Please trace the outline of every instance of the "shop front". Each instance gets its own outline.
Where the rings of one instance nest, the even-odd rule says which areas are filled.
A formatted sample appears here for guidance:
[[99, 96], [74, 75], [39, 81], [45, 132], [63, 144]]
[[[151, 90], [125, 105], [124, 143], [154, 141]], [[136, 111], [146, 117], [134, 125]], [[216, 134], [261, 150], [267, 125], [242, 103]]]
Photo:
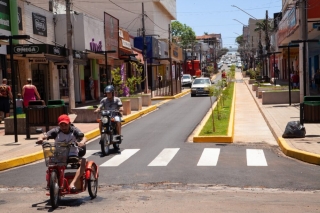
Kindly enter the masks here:
[[180, 93], [182, 88], [181, 85], [182, 69], [183, 57], [183, 53], [182, 48], [177, 45], [173, 43], [171, 45], [171, 50], [172, 66], [172, 70], [173, 88], [173, 94], [175, 94]]

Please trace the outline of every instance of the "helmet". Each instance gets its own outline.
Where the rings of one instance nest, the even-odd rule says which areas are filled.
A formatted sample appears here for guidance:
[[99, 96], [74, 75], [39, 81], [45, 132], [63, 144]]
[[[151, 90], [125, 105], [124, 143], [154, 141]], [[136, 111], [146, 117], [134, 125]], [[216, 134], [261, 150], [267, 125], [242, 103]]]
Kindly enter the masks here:
[[105, 93], [113, 92], [112, 93], [114, 92], [114, 88], [113, 85], [109, 85], [105, 87], [104, 92]]

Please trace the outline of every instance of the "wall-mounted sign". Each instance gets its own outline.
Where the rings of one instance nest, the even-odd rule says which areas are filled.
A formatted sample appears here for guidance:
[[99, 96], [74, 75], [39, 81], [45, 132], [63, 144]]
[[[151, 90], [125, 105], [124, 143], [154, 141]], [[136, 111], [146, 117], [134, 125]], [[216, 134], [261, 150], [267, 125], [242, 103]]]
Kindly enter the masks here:
[[0, 29], [7, 30], [7, 31], [11, 31], [10, 22], [10, 13], [9, 0], [1, 0], [0, 9]]
[[122, 46], [127, 48], [130, 49], [131, 49], [131, 43], [130, 42], [123, 39], [122, 40]]
[[22, 19], [22, 14], [21, 9], [22, 8], [18, 7], [18, 22], [19, 30], [23, 30]]
[[46, 17], [42, 15], [36, 13], [32, 13], [33, 30], [33, 33], [39, 35], [47, 37], [47, 26]]
[[35, 63], [48, 63], [48, 60], [45, 58], [32, 58], [28, 60], [30, 61], [28, 62]]
[[119, 36], [120, 38], [124, 38], [123, 31], [121, 30], [119, 30]]
[[56, 46], [50, 45], [48, 45], [48, 52], [46, 53], [59, 56], [64, 56], [68, 55], [66, 53], [66, 49], [63, 47]]
[[118, 58], [119, 51], [118, 53], [119, 45], [119, 19], [116, 18], [107, 13], [104, 13], [104, 19], [105, 37], [105, 50], [109, 51], [110, 50], [114, 50], [117, 52], [115, 53], [110, 53], [109, 52], [108, 57], [114, 58]]
[[[13, 47], [13, 54], [37, 54], [46, 53], [47, 51], [47, 45], [45, 44], [32, 44], [30, 45], [18, 45]], [[10, 48], [7, 48], [7, 52], [10, 53]], [[8, 45], [7, 47], [9, 47]]]

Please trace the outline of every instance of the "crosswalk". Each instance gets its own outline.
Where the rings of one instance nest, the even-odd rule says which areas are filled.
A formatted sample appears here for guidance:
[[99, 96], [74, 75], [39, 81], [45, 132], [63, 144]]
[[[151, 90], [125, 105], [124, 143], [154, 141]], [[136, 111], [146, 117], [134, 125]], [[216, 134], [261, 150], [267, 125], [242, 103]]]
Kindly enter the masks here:
[[[200, 167], [213, 167], [218, 165], [219, 161], [220, 154], [221, 148], [204, 148], [202, 153], [196, 165]], [[146, 166], [151, 167], [163, 167], [167, 166], [173, 160], [181, 148], [165, 148]], [[246, 149], [246, 161], [248, 167], [263, 167], [268, 165], [263, 149]], [[126, 149], [122, 150], [120, 155], [116, 155], [107, 160], [99, 166], [102, 167], [115, 167], [119, 166], [126, 161], [130, 160], [130, 158], [138, 153], [141, 149]], [[99, 153], [101, 150], [87, 150], [84, 157], [87, 158], [91, 156], [95, 153]]]

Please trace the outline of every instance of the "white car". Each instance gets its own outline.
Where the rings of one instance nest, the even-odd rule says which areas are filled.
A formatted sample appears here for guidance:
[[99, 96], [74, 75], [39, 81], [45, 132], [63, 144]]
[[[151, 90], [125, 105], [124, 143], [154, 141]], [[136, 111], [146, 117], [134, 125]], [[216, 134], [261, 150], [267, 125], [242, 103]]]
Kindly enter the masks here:
[[210, 88], [212, 84], [210, 78], [206, 77], [202, 77], [200, 78], [196, 78], [193, 82], [191, 88], [191, 97], [195, 97], [197, 95], [209, 95], [209, 86]]
[[237, 63], [237, 68], [242, 68], [242, 63]]

